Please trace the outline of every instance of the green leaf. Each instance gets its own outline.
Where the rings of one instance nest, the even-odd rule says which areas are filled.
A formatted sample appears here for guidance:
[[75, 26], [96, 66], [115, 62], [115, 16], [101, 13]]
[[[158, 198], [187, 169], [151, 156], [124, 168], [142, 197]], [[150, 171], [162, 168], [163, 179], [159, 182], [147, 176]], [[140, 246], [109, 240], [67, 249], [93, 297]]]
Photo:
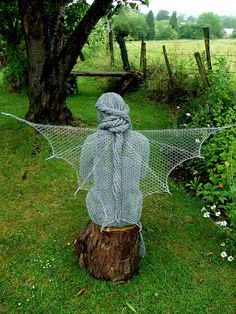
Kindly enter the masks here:
[[132, 305], [127, 302], [126, 303], [127, 305], [130, 309], [132, 311], [135, 313], [137, 313], [137, 312]]

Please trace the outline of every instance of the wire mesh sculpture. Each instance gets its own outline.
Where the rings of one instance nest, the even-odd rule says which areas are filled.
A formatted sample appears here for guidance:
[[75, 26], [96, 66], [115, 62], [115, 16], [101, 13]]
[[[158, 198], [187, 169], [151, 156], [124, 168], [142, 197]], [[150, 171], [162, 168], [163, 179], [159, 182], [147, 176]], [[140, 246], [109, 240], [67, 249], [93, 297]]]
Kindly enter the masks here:
[[120, 227], [132, 224], [140, 225], [143, 197], [158, 192], [169, 192], [167, 180], [169, 175], [173, 169], [187, 160], [197, 157], [201, 157], [200, 152], [203, 142], [211, 135], [230, 126], [226, 127], [205, 128], [133, 131], [129, 115], [129, 108], [121, 96], [115, 93], [105, 93], [98, 99], [96, 106], [99, 125], [97, 129], [47, 125], [33, 123], [6, 113], [1, 113], [10, 116], [33, 127], [47, 139], [52, 149], [52, 156], [48, 158], [59, 158], [69, 162], [76, 174], [78, 182], [77, 192], [81, 189], [89, 190], [86, 199], [87, 210], [92, 221], [102, 227]]

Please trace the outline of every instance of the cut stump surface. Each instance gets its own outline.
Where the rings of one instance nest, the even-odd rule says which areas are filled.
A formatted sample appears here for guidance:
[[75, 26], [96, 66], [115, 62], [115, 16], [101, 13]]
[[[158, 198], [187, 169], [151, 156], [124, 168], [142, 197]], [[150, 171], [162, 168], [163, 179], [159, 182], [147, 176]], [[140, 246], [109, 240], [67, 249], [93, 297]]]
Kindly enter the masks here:
[[80, 267], [85, 267], [95, 278], [109, 280], [116, 282], [130, 280], [133, 275], [137, 273], [138, 267], [139, 257], [140, 239], [139, 228], [137, 225], [133, 225], [118, 228], [114, 227], [105, 228], [102, 232], [101, 227], [90, 221], [87, 225], [85, 229], [81, 231], [75, 242], [76, 253], [78, 254]]

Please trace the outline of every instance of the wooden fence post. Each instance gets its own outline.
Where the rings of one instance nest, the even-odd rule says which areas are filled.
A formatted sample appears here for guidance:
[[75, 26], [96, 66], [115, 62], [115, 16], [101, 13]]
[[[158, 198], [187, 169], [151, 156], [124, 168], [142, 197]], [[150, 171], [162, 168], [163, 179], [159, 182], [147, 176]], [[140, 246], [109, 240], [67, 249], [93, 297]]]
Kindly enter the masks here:
[[110, 62], [111, 64], [112, 69], [114, 66], [114, 61], [115, 63], [114, 56], [114, 51], [113, 42], [113, 38], [112, 23], [110, 19], [109, 21], [109, 25], [108, 23], [109, 27], [108, 37], [109, 41], [109, 47], [111, 62]]
[[211, 58], [210, 51], [210, 44], [209, 31], [209, 27], [205, 27], [204, 29], [203, 27], [204, 40], [205, 44], [205, 48], [207, 63], [209, 71], [210, 70], [212, 70]]
[[146, 44], [144, 41], [143, 46], [143, 62], [142, 60], [143, 68], [143, 76], [145, 80], [147, 76], [147, 63], [146, 48]]
[[205, 68], [203, 63], [199, 52], [195, 52], [194, 54], [198, 67], [199, 72], [203, 83], [203, 86], [206, 88], [210, 86], [210, 84]]
[[169, 82], [172, 87], [174, 84], [174, 79], [173, 74], [170, 63], [168, 57], [165, 45], [163, 45], [162, 48], [163, 48], [163, 52], [165, 60], [165, 61], [167, 68], [169, 78]]
[[141, 45], [140, 56], [140, 68], [143, 64], [143, 59], [144, 45], [144, 39], [142, 35]]

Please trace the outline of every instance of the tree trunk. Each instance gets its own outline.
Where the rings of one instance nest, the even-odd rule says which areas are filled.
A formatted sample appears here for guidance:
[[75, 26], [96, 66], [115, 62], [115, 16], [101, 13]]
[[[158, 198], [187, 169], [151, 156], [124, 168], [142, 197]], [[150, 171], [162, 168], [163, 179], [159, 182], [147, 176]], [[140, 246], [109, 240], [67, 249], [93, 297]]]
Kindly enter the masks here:
[[125, 41], [125, 37], [119, 34], [116, 34], [116, 39], [118, 43], [120, 48], [121, 56], [123, 64], [123, 67], [125, 71], [130, 71], [130, 67], [129, 63], [127, 50]]
[[28, 120], [39, 123], [46, 122], [57, 124], [64, 123], [69, 123], [72, 119], [72, 114], [66, 106], [66, 94], [65, 83], [73, 67], [76, 63], [78, 57], [92, 30], [100, 18], [106, 14], [107, 10], [111, 4], [113, 0], [95, 0], [64, 46], [63, 45], [63, 34], [64, 12], [65, 5], [70, 1], [66, 0], [56, 0], [52, 2], [48, 2], [40, 0], [18, 0], [18, 4], [20, 12], [23, 27], [28, 58], [29, 99], [30, 103], [27, 115]]
[[95, 278], [109, 280], [116, 282], [126, 281], [130, 279], [137, 273], [139, 258], [140, 238], [139, 231], [139, 227], [135, 225], [131, 225], [126, 227], [116, 228], [114, 227], [106, 228], [101, 232], [101, 227], [90, 221], [85, 229], [81, 231], [75, 243], [76, 252], [80, 258], [79, 261], [80, 267], [86, 267], [88, 270]]

